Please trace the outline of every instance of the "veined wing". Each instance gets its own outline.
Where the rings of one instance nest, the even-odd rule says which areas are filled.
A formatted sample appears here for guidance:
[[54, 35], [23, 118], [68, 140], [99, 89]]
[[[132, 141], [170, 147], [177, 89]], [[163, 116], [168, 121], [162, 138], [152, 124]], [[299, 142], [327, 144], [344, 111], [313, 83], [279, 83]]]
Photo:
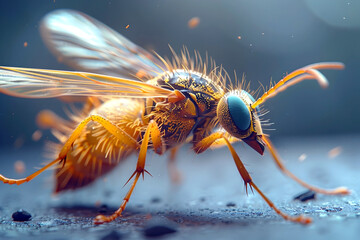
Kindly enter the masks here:
[[172, 91], [159, 87], [148, 84], [144, 82], [97, 74], [81, 72], [77, 72], [53, 70], [7, 67], [0, 67], [0, 92], [17, 97], [34, 98], [49, 98], [63, 96], [88, 96], [111, 97], [128, 97], [141, 98], [168, 97]]
[[50, 49], [58, 58], [62, 62], [77, 70], [121, 77], [134, 78], [134, 76], [144, 76], [153, 77], [164, 71], [165, 67], [163, 63], [147, 51], [136, 45], [118, 33], [102, 23], [83, 13], [72, 10], [57, 10], [48, 14], [43, 20], [41, 24], [41, 33], [45, 42]]

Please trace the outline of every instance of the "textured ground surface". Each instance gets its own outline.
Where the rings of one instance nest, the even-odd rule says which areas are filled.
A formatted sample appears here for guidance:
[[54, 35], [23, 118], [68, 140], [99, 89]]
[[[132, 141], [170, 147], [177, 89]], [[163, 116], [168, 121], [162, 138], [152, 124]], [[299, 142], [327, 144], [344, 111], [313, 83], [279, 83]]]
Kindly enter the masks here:
[[[301, 178], [315, 185], [326, 187], [347, 186], [353, 190], [353, 195], [342, 197], [317, 195], [316, 200], [307, 203], [295, 202], [291, 198], [305, 190], [279, 173], [268, 154], [262, 157], [241, 144], [236, 145], [236, 149], [252, 175], [255, 183], [283, 210], [293, 215], [303, 213], [313, 218], [314, 222], [311, 226], [303, 226], [285, 221], [274, 213], [257, 194], [250, 194], [246, 198], [242, 181], [227, 149], [206, 152], [197, 156], [189, 150], [180, 151], [178, 165], [183, 175], [182, 185], [175, 186], [170, 183], [166, 167], [166, 158], [149, 153], [147, 168], [154, 177], [146, 176], [144, 182], [140, 181], [122, 218], [109, 224], [94, 226], [91, 219], [100, 212], [110, 213], [118, 207], [129, 186], [122, 187], [129, 176], [135, 164], [135, 159], [130, 159], [105, 178], [85, 189], [52, 197], [52, 174], [49, 170], [29, 183], [19, 186], [0, 185], [0, 239], [105, 239], [144, 239], [144, 228], [159, 221], [177, 231], [162, 238], [169, 239], [287, 239], [338, 239], [342, 238], [355, 239], [360, 235], [360, 202], [358, 194], [360, 190], [360, 151], [359, 146], [360, 136], [331, 138], [282, 139], [274, 142], [287, 166]], [[24, 149], [16, 150], [0, 149], [0, 165], [1, 173], [10, 177], [22, 177], [15, 173], [13, 164], [17, 160], [23, 160], [26, 164], [26, 174], [30, 173], [44, 160], [40, 149]], [[11, 214], [21, 208], [33, 214], [29, 222], [12, 222]], [[328, 155], [329, 150], [340, 145], [343, 149], [338, 156], [331, 158]], [[305, 153], [308, 157], [303, 161], [299, 161], [299, 156]], [[113, 238], [106, 238], [110, 233]], [[107, 206], [97, 207], [103, 203]]]

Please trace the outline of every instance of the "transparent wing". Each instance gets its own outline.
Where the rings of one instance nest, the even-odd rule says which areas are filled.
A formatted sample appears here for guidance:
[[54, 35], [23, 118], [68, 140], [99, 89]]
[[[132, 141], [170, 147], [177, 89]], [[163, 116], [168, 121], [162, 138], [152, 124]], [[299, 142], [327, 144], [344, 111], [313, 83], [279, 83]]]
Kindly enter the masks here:
[[57, 56], [58, 60], [77, 70], [115, 76], [123, 77], [146, 76], [153, 77], [164, 71], [165, 67], [163, 63], [147, 51], [136, 45], [118, 33], [102, 23], [83, 13], [72, 10], [57, 10], [48, 14], [43, 20], [41, 24], [41, 33], [44, 40], [51, 51]]
[[51, 70], [23, 68], [5, 67], [0, 67], [0, 92], [13, 96], [29, 98], [48, 98], [71, 95], [72, 96], [88, 96], [111, 97], [128, 97], [141, 98], [168, 97], [172, 91], [148, 84], [144, 82], [91, 73]]

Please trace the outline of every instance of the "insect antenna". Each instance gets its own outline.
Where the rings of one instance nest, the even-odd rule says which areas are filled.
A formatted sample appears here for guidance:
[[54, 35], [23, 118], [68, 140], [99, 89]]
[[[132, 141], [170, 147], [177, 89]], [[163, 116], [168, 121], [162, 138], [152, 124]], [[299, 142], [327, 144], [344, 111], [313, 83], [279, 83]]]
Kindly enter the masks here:
[[337, 62], [323, 62], [321, 63], [312, 64], [296, 70], [288, 74], [273, 86], [267, 91], [258, 99], [256, 101], [252, 106], [252, 108], [256, 108], [259, 105], [263, 103], [268, 99], [275, 96], [280, 92], [283, 91], [289, 87], [302, 81], [308, 79], [312, 79], [317, 80], [320, 86], [324, 88], [328, 86], [328, 82], [326, 78], [319, 70], [322, 69], [344, 69], [344, 64]]

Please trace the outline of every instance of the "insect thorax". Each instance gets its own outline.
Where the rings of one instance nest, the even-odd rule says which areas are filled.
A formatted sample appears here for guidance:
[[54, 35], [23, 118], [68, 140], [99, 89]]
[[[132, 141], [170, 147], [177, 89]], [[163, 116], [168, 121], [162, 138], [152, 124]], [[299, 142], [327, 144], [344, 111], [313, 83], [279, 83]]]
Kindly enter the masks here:
[[155, 79], [157, 85], [169, 89], [175, 89], [181, 91], [184, 95], [192, 100], [199, 108], [199, 115], [206, 114], [213, 110], [215, 106], [224, 93], [223, 89], [216, 83], [206, 76], [198, 72], [188, 70], [179, 69], [171, 71], [165, 72]]
[[197, 135], [200, 127], [204, 133], [199, 135], [207, 134], [205, 132], [210, 132], [213, 126], [212, 122], [216, 117], [216, 107], [219, 100], [223, 95], [224, 93], [223, 89], [216, 83], [206, 76], [197, 72], [179, 69], [164, 73], [156, 78], [149, 81], [149, 83], [173, 90], [174, 89], [179, 90], [186, 98], [183, 100], [174, 104], [170, 103], [166, 106], [154, 107], [152, 109], [153, 116], [160, 126], [167, 141], [167, 145], [171, 146], [177, 143], [181, 143], [192, 132]]

